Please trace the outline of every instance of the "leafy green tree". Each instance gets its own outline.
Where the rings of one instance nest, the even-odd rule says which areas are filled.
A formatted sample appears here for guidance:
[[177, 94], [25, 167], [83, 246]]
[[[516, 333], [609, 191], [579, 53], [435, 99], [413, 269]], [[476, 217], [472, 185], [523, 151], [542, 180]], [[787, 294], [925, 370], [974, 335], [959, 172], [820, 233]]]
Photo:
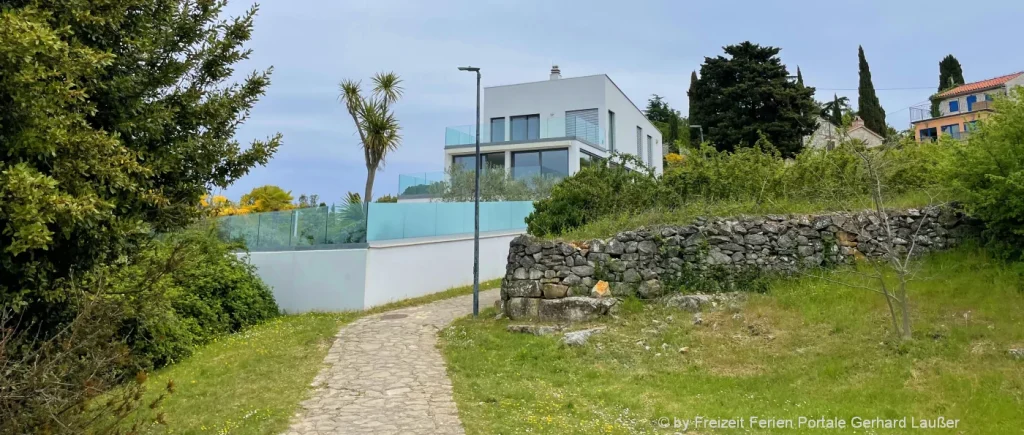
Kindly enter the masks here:
[[877, 97], [873, 86], [870, 69], [868, 64], [862, 47], [859, 46], [858, 50], [859, 64], [858, 113], [864, 121], [865, 127], [876, 133], [885, 137], [888, 133], [888, 128], [885, 119], [886, 115]]
[[344, 79], [339, 86], [341, 93], [340, 98], [353, 120], [361, 141], [367, 173], [365, 188], [363, 196], [367, 204], [371, 201], [373, 184], [377, 170], [383, 167], [388, 153], [398, 148], [401, 142], [400, 127], [391, 107], [402, 95], [403, 89], [400, 85], [402, 80], [393, 72], [376, 74], [372, 79], [374, 86], [369, 96], [363, 96], [359, 81]]
[[849, 99], [846, 97], [839, 97], [834, 93], [834, 99], [830, 102], [825, 103], [821, 105], [820, 116], [836, 126], [843, 126], [843, 114], [850, 110], [849, 103]]
[[819, 110], [813, 98], [814, 87], [805, 87], [788, 80], [789, 73], [778, 57], [779, 48], [757, 45], [748, 41], [740, 44], [723, 47], [727, 57], [705, 58], [699, 78], [689, 93], [691, 104], [691, 123], [702, 125], [708, 141], [721, 150], [732, 150], [738, 146], [749, 147], [759, 140], [762, 134], [786, 156], [793, 156], [801, 150], [803, 137], [814, 131]]
[[111, 0], [100, 3], [72, 0], [0, 0], [0, 295], [0, 304], [24, 313], [23, 326], [37, 319], [53, 327], [73, 315], [68, 299], [71, 279], [131, 252], [152, 234], [184, 227], [204, 213], [197, 204], [211, 187], [225, 187], [257, 165], [266, 163], [279, 146], [280, 136], [254, 141], [244, 150], [235, 138], [236, 130], [269, 84], [270, 70], [256, 71], [237, 83], [229, 82], [235, 64], [250, 57], [243, 45], [251, 37], [255, 7], [236, 18], [222, 18], [223, 1], [171, 1]]
[[997, 99], [993, 116], [982, 121], [979, 130], [973, 133], [968, 144], [955, 147], [958, 153], [952, 166], [958, 198], [961, 198], [968, 214], [985, 222], [985, 241], [1000, 252], [1016, 260], [1024, 257], [1024, 147], [1020, 147], [1024, 140], [1024, 88], [1018, 87], [1011, 91], [1011, 97]]
[[239, 202], [239, 206], [249, 208], [251, 212], [264, 212], [286, 210], [294, 208], [292, 202], [293, 198], [290, 191], [286, 191], [279, 187], [274, 185], [266, 185], [254, 188], [248, 193], [242, 196]]
[[683, 136], [682, 129], [686, 127], [686, 120], [681, 115], [679, 111], [671, 108], [665, 100], [660, 96], [655, 94], [649, 99], [647, 107], [644, 113], [648, 119], [662, 134], [663, 142], [668, 145], [670, 152], [678, 152], [679, 141], [684, 140], [688, 143], [688, 135]]
[[[936, 92], [942, 92], [965, 83], [961, 65], [957, 59], [951, 53], [941, 60], [939, 64], [939, 84]], [[935, 117], [941, 116], [941, 112], [939, 108], [940, 99], [932, 98], [931, 115]]]
[[687, 94], [689, 98], [689, 111], [687, 119], [693, 124], [694, 115], [697, 110], [696, 106], [700, 103], [694, 99], [698, 78], [696, 71], [691, 72], [690, 82]]
[[798, 86], [803, 87], [804, 83], [801, 70], [800, 69], [798, 65], [797, 70], [797, 78], [796, 78]]
[[397, 203], [398, 201], [398, 197], [393, 195], [387, 194], [377, 198], [375, 201], [377, 203]]

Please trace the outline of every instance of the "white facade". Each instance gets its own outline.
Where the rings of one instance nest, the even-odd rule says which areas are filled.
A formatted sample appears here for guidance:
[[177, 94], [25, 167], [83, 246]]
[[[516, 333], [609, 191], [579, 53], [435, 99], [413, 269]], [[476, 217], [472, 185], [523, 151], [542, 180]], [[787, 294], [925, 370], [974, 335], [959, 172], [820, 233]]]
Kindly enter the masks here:
[[858, 116], [849, 128], [844, 131], [823, 118], [817, 117], [817, 129], [811, 135], [803, 137], [803, 143], [805, 148], [823, 148], [829, 151], [841, 143], [847, 140], [857, 140], [863, 143], [866, 147], [871, 148], [883, 145], [884, 139], [878, 134], [865, 127], [862, 119]]
[[[568, 153], [567, 176], [577, 172], [580, 167], [580, 160], [588, 155], [604, 158], [612, 152], [635, 155], [658, 174], [662, 174], [662, 135], [606, 74], [563, 79], [555, 66], [549, 80], [484, 88], [481, 118], [481, 153], [504, 153], [504, 168], [511, 172], [516, 165], [513, 153], [525, 151], [566, 149]], [[445, 170], [451, 167], [455, 156], [473, 154], [474, 148], [468, 134], [456, 143], [445, 143]], [[539, 124], [528, 138], [514, 132], [515, 125], [524, 125], [526, 117]]]

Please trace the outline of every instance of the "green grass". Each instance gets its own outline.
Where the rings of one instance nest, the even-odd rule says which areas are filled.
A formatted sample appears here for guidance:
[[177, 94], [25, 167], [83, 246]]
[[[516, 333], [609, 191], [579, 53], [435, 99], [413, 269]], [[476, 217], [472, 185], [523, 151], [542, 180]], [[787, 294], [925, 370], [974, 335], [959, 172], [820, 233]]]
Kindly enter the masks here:
[[[637, 228], [641, 226], [653, 227], [667, 225], [689, 225], [696, 217], [777, 214], [806, 214], [840, 210], [849, 211], [859, 211], [872, 208], [872, 203], [869, 197], [842, 197], [832, 201], [773, 200], [755, 201], [696, 201], [679, 208], [667, 209], [651, 209], [636, 213], [624, 213], [605, 216], [583, 226], [548, 238], [566, 240], [583, 240], [610, 237], [621, 231]], [[886, 199], [886, 206], [890, 208], [906, 208], [938, 203], [943, 196], [941, 192], [914, 192]]]
[[[149, 377], [146, 404], [156, 397], [169, 380], [174, 381], [176, 391], [164, 401], [160, 411], [165, 413], [168, 433], [275, 434], [287, 429], [290, 418], [298, 411], [299, 403], [309, 395], [311, 382], [318, 371], [339, 327], [362, 316], [431, 302], [473, 292], [470, 285], [412, 299], [403, 300], [367, 310], [335, 313], [316, 313], [282, 316], [242, 332], [222, 337], [199, 349], [190, 357], [172, 366], [159, 370]], [[481, 283], [481, 288], [492, 288], [500, 285], [500, 279]]]
[[[505, 332], [508, 321], [464, 318], [443, 331], [441, 342], [463, 423], [470, 434], [548, 433], [659, 433], [658, 417], [689, 419], [699, 416], [723, 418], [757, 416], [791, 419], [832, 415], [850, 422], [853, 416], [891, 418], [907, 417], [960, 419], [957, 429], [941, 432], [970, 434], [1019, 433], [1024, 422], [1024, 362], [1011, 359], [1006, 350], [1024, 346], [1024, 290], [1020, 275], [977, 250], [967, 248], [926, 257], [911, 288], [914, 340], [902, 343], [892, 338], [884, 301], [874, 293], [812, 278], [776, 282], [767, 295], [752, 294], [738, 312], [721, 311], [704, 313], [702, 325], [693, 325], [691, 314], [627, 300], [618, 319], [607, 319], [607, 332], [593, 336], [586, 346], [570, 349], [559, 344], [559, 336], [538, 337]], [[779, 431], [747, 428], [743, 430], [689, 430], [693, 433], [774, 433]], [[855, 282], [864, 278], [850, 269], [832, 272], [832, 278]], [[819, 433], [805, 428], [783, 433]], [[903, 433], [910, 429], [874, 433]]]

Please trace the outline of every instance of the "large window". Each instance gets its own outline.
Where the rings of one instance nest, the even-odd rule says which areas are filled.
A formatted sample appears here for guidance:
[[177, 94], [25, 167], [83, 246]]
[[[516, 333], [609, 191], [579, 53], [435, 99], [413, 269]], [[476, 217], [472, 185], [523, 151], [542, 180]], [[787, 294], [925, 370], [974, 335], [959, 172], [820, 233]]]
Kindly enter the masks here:
[[941, 126], [941, 132], [944, 134], [948, 134], [955, 139], [960, 139], [960, 125], [958, 122], [957, 124], [953, 124]]
[[585, 151], [580, 150], [580, 169], [586, 168], [598, 163], [600, 157]]
[[517, 179], [524, 179], [539, 175], [558, 177], [568, 176], [569, 171], [568, 164], [568, 149], [556, 149], [552, 150], [545, 150], [516, 152], [512, 153], [512, 167], [513, 177]]
[[613, 152], [615, 151], [615, 112], [608, 110], [609, 122], [608, 127], [609, 131], [608, 142], [609, 146], [609, 150]]
[[595, 144], [599, 142], [598, 119], [598, 109], [591, 109], [568, 111], [565, 112], [565, 136], [585, 140]]
[[540, 134], [539, 115], [526, 115], [524, 116], [515, 116], [511, 117], [511, 141], [535, 140], [540, 138]]
[[[483, 163], [482, 169], [485, 170], [492, 168], [504, 170], [505, 163], [504, 152], [498, 152], [494, 153], [487, 153], [481, 155]], [[474, 158], [474, 155], [469, 154], [467, 155], [461, 155], [453, 156], [453, 168], [457, 167], [461, 170], [471, 171]]]
[[967, 97], [966, 101], [967, 105], [967, 111], [969, 112], [973, 110], [973, 106], [977, 101], [977, 97], [976, 95], [972, 95]]
[[949, 102], [948, 107], [949, 105], [949, 112], [951, 113], [960, 111], [959, 110], [959, 102], [958, 100], [954, 100]]
[[642, 143], [642, 137], [643, 135], [641, 126], [636, 126], [636, 155], [638, 159], [643, 160]]
[[492, 118], [490, 121], [490, 142], [505, 142], [505, 117], [500, 118]]
[[933, 141], [938, 137], [938, 133], [936, 128], [932, 127], [933, 128], [928, 128], [920, 130], [919, 134], [921, 142], [922, 141], [930, 140]]

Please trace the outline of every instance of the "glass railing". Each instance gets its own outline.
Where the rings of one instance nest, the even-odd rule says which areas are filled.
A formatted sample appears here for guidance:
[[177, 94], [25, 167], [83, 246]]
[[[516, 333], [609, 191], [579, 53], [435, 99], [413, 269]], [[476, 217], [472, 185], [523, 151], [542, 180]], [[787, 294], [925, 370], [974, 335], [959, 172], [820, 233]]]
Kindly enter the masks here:
[[[367, 241], [374, 241], [465, 234], [471, 234], [474, 230], [474, 204], [470, 202], [428, 202], [424, 203], [371, 203], [369, 207], [369, 218], [366, 235]], [[533, 201], [480, 202], [480, 232], [522, 230], [526, 228], [525, 218], [533, 211]]]
[[230, 216], [218, 218], [219, 229], [223, 237], [230, 240], [243, 241], [249, 250], [280, 250], [306, 246], [334, 245], [366, 242], [366, 219], [365, 206], [361, 204], [308, 208]]
[[[606, 137], [604, 130], [595, 124], [579, 117], [541, 117], [537, 126], [524, 132], [521, 137], [517, 134], [513, 136], [510, 123], [506, 120], [505, 127], [506, 131], [493, 135], [488, 124], [482, 122], [481, 129], [480, 142], [490, 144], [510, 141], [551, 139], [556, 138], [576, 138], [604, 148]], [[476, 125], [464, 125], [447, 127], [445, 131], [445, 146], [470, 145], [475, 144]]]
[[[568, 168], [561, 170], [537, 166], [519, 166], [506, 169], [502, 167], [486, 167], [481, 174], [481, 196], [482, 200], [540, 199], [547, 196], [549, 186], [544, 191], [537, 191], [545, 185], [551, 185], [567, 176]], [[400, 200], [410, 200], [427, 198], [434, 199], [442, 198], [460, 200], [472, 200], [475, 183], [473, 171], [463, 170], [452, 173], [446, 173], [440, 171], [399, 175], [399, 186], [398, 195]]]

